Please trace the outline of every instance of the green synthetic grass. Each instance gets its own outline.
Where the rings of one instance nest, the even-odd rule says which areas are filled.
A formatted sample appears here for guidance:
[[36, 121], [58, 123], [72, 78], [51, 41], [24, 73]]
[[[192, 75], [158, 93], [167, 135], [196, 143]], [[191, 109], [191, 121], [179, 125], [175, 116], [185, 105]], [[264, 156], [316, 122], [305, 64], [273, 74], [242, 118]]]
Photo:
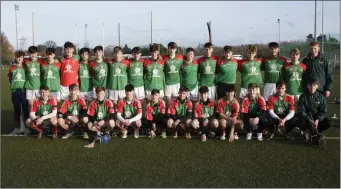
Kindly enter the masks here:
[[[134, 139], [130, 136], [125, 140], [118, 138], [113, 138], [109, 144], [96, 144], [95, 148], [89, 149], [82, 147], [88, 142], [78, 137], [73, 137], [68, 140], [57, 139], [53, 140], [45, 137], [39, 141], [32, 137], [1, 137], [1, 187], [135, 187], [286, 187], [331, 187], [336, 188], [340, 187], [340, 140], [327, 140], [327, 149], [322, 149], [306, 144], [300, 139], [293, 141], [287, 141], [281, 138], [268, 141], [259, 142], [254, 139], [250, 141], [245, 141], [244, 136], [240, 136], [240, 140], [230, 145], [227, 141], [209, 140], [205, 143], [200, 142], [197, 137], [187, 141], [182, 137], [178, 139], [160, 139], [150, 140], [146, 138]], [[11, 97], [7, 80], [4, 73], [8, 70], [2, 70], [1, 95], [1, 133], [5, 134], [10, 132], [13, 128]], [[328, 116], [335, 114], [340, 118], [340, 106], [335, 104], [328, 104]], [[327, 136], [339, 137], [340, 132], [339, 127], [335, 127], [326, 132]], [[339, 98], [339, 75], [334, 75], [336, 89], [331, 93]]]

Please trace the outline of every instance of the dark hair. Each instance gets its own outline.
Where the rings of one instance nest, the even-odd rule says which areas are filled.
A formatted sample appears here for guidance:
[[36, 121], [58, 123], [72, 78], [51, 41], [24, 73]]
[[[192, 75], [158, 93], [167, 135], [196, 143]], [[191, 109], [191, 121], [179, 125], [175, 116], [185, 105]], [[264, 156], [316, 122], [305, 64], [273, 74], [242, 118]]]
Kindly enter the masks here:
[[126, 92], [130, 92], [134, 90], [134, 86], [130, 84], [129, 84], [125, 86], [125, 90]]
[[115, 46], [113, 50], [114, 54], [117, 54], [118, 52], [122, 52], [122, 48], [118, 46]]
[[248, 47], [248, 51], [251, 52], [257, 52], [257, 47], [254, 45], [249, 45]]
[[190, 47], [186, 49], [186, 54], [192, 51], [192, 53], [193, 51], [195, 55], [195, 52], [194, 48]]
[[236, 89], [234, 84], [231, 84], [225, 88], [225, 92], [227, 93], [228, 92], [232, 92], [232, 91], [236, 92]]
[[232, 47], [230, 46], [224, 46], [223, 51], [226, 52], [231, 52], [232, 51]]
[[98, 87], [97, 86], [95, 90], [96, 94], [97, 94], [103, 91], [105, 91], [105, 88], [101, 86]]
[[258, 85], [255, 83], [249, 83], [248, 88], [248, 89], [252, 88], [250, 89], [258, 88]]
[[88, 52], [89, 55], [90, 53], [90, 49], [85, 47], [85, 48], [80, 49], [79, 54], [80, 55], [86, 52]]
[[16, 51], [15, 52], [15, 57], [17, 58], [23, 56], [25, 56], [25, 52], [20, 50]]
[[209, 90], [207, 86], [202, 86], [199, 88], [199, 92], [202, 94], [206, 92], [209, 92]]
[[31, 46], [28, 48], [28, 52], [31, 54], [38, 52], [38, 48], [35, 46]]
[[135, 47], [132, 49], [132, 53], [136, 53], [137, 54], [141, 52], [139, 51], [141, 51], [139, 47]]
[[49, 91], [49, 87], [44, 85], [43, 84], [40, 88], [40, 90], [44, 90]]
[[287, 86], [286, 82], [282, 80], [282, 81], [277, 82], [276, 84], [276, 88], [284, 86], [286, 87]]
[[319, 46], [319, 43], [314, 41], [315, 42], [311, 42], [310, 44], [310, 47], [315, 46]]
[[66, 43], [65, 41], [64, 48], [64, 49], [69, 48], [74, 48], [74, 44], [72, 42], [68, 41]]
[[169, 48], [173, 49], [177, 48], [177, 44], [175, 42], [172, 42], [168, 43], [168, 50]]
[[159, 51], [158, 46], [157, 44], [152, 44], [149, 49], [150, 52], [152, 53], [158, 51]]
[[187, 88], [183, 86], [181, 86], [179, 90], [180, 94], [182, 92], [188, 92], [188, 88]]
[[315, 79], [310, 79], [308, 82], [308, 86], [309, 84], [312, 85], [318, 85], [318, 81]]
[[79, 89], [79, 86], [76, 84], [72, 84], [69, 86], [69, 90], [72, 90], [76, 88]]
[[98, 51], [103, 51], [103, 47], [101, 46], [96, 46], [93, 51], [96, 53]]
[[47, 48], [46, 51], [47, 56], [48, 55], [55, 54], [55, 49], [53, 48]]
[[204, 44], [204, 48], [209, 48], [213, 47], [213, 44], [210, 42], [208, 42]]
[[279, 44], [276, 42], [270, 42], [268, 46], [270, 48], [279, 48]]
[[152, 95], [160, 93], [161, 92], [157, 89], [153, 89], [151, 92]]

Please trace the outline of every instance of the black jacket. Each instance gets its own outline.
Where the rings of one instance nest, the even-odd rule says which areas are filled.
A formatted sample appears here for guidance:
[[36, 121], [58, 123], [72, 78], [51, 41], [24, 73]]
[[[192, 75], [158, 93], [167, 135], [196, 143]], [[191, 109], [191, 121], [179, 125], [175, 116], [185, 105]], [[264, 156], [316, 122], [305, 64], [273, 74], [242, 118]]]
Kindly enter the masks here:
[[313, 58], [311, 54], [309, 53], [302, 61], [302, 63], [306, 65], [306, 70], [303, 76], [303, 80], [304, 88], [306, 88], [308, 82], [312, 79], [316, 79], [318, 82], [318, 90], [322, 92], [329, 91], [331, 91], [333, 82], [332, 79], [332, 70], [331, 65], [330, 65], [325, 57], [319, 53], [317, 57]]
[[314, 120], [319, 119], [317, 120], [321, 121], [326, 117], [327, 113], [327, 103], [325, 98], [321, 93], [316, 91], [314, 94], [304, 93], [300, 96], [298, 106], [299, 104], [299, 111], [300, 117], [301, 115], [303, 119], [308, 120], [310, 119], [309, 113], [311, 113], [313, 117]]

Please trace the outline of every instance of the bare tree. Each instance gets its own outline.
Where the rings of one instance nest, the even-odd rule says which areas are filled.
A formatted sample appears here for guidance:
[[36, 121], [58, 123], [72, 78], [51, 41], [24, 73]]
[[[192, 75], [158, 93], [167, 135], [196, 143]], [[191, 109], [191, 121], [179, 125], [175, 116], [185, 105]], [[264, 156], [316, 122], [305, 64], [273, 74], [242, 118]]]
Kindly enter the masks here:
[[51, 40], [47, 41], [43, 44], [47, 46], [47, 48], [56, 48], [57, 46], [56, 42], [55, 42]]
[[9, 64], [13, 58], [14, 53], [14, 49], [12, 45], [10, 43], [7, 37], [4, 32], [1, 32], [0, 41], [1, 39], [1, 58], [2, 64]]

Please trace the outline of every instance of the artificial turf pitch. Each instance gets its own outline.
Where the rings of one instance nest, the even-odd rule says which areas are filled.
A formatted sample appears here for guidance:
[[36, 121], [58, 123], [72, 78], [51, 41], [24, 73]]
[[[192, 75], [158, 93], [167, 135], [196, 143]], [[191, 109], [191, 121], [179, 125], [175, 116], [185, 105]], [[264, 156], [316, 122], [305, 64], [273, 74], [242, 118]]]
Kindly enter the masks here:
[[[96, 144], [95, 148], [89, 149], [82, 147], [88, 143], [79, 137], [73, 137], [67, 140], [60, 139], [55, 140], [45, 137], [39, 141], [34, 137], [11, 137], [1, 136], [1, 187], [127, 187], [278, 187], [327, 187], [340, 188], [340, 139], [327, 139], [327, 149], [322, 149], [307, 144], [301, 139], [290, 141], [279, 138], [268, 141], [259, 142], [255, 139], [246, 142], [243, 136], [231, 145], [227, 142], [213, 139], [203, 143], [197, 138], [188, 141], [182, 137], [178, 139], [165, 139], [157, 138], [153, 140], [147, 138], [133, 139], [130, 135], [127, 139], [115, 138], [111, 139], [109, 144]], [[2, 71], [1, 98], [1, 134], [8, 134], [13, 127], [11, 98], [8, 83], [5, 74], [8, 69]], [[335, 104], [328, 104], [328, 118], [335, 114], [340, 118], [340, 106]], [[330, 137], [339, 137], [340, 130], [338, 125], [327, 131], [326, 135]], [[339, 75], [334, 75], [334, 91], [333, 95], [339, 97]]]

